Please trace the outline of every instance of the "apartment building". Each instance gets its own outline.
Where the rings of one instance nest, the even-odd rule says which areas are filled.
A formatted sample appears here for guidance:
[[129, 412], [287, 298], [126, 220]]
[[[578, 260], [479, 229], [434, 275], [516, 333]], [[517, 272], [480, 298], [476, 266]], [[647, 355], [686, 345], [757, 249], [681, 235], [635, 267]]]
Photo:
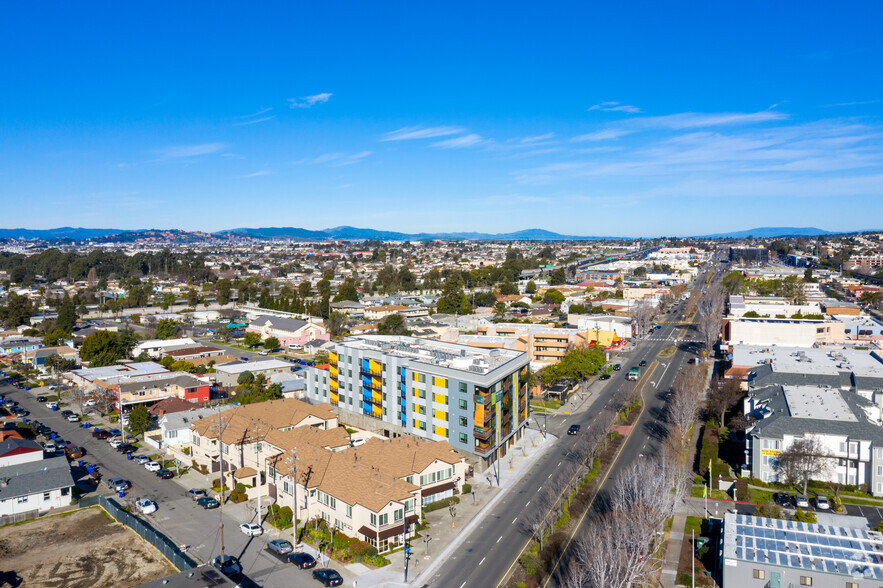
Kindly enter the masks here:
[[385, 436], [410, 435], [436, 441], [448, 441], [454, 449], [483, 460], [486, 465], [505, 454], [507, 446], [520, 438], [528, 417], [527, 384], [530, 358], [526, 353], [507, 349], [480, 349], [463, 345], [403, 336], [364, 335], [347, 338], [336, 344], [327, 369], [307, 368], [305, 397], [314, 402], [329, 402], [345, 422], [381, 433]]
[[611, 346], [619, 341], [614, 332], [573, 328], [557, 328], [553, 326], [540, 324], [504, 323], [497, 323], [479, 328], [477, 335], [460, 335], [458, 342], [468, 346], [486, 349], [503, 348], [526, 352], [535, 368], [539, 368], [559, 361], [571, 347], [586, 347], [598, 341], [603, 346]]
[[97, 390], [106, 390], [113, 394], [117, 410], [127, 412], [136, 404], [146, 404], [151, 405], [168, 398], [177, 398], [193, 403], [207, 402], [210, 398], [210, 384], [186, 372], [166, 372], [162, 373], [134, 376], [124, 375], [97, 379], [93, 382]]

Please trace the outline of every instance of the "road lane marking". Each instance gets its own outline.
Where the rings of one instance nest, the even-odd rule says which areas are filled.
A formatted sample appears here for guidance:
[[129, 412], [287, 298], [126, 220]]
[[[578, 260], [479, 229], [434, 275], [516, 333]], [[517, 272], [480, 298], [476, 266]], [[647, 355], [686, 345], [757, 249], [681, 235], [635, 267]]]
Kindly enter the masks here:
[[502, 537], [503, 536], [500, 536], [497, 541], [496, 543], [499, 543], [501, 541]]
[[560, 467], [561, 466], [563, 462], [559, 462], [558, 466], [556, 467]]
[[511, 524], [513, 524], [517, 521], [517, 517], [514, 519], [513, 520]]
[[551, 472], [547, 478], [548, 479], [550, 479], [552, 474]]
[[460, 588], [463, 588], [466, 584], [465, 580], [462, 585], [461, 583], [461, 585]]
[[481, 561], [480, 561], [478, 565], [482, 565], [486, 558], [487, 557], [483, 557]]
[[532, 501], [528, 501], [525, 505], [526, 508], [530, 503]]

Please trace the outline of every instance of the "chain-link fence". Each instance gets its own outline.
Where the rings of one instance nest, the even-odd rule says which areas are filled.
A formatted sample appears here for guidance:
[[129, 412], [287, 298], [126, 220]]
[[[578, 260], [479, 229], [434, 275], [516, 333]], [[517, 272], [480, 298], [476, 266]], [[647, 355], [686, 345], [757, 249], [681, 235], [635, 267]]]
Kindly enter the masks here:
[[98, 505], [105, 509], [114, 519], [130, 528], [155, 547], [176, 567], [181, 571], [197, 567], [196, 563], [182, 552], [176, 544], [162, 533], [155, 529], [146, 521], [136, 517], [124, 510], [115, 500], [99, 495], [81, 500], [79, 504], [83, 507]]

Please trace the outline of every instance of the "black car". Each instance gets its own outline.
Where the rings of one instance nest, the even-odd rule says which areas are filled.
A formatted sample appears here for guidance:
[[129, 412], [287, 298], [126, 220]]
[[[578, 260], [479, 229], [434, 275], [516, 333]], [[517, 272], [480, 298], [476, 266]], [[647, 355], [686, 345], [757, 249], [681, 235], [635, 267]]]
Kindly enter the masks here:
[[39, 402], [44, 403], [47, 401], [47, 397], [45, 396], [40, 395], [36, 397], [36, 401]]
[[214, 567], [229, 578], [234, 578], [240, 576], [243, 569], [241, 564], [236, 556], [229, 555], [225, 555], [223, 561], [221, 561], [221, 556], [219, 555], [212, 559], [211, 564]]
[[73, 414], [74, 414], [73, 411], [67, 409], [62, 411], [61, 412], [60, 414], [65, 417], [69, 416]]
[[609, 374], [603, 374], [600, 376], [600, 380], [605, 381], [605, 380], [609, 380], [611, 377], [611, 375]]
[[325, 569], [314, 570], [312, 573], [313, 578], [320, 581], [325, 587], [335, 586], [339, 586], [343, 584], [343, 579], [337, 571], [325, 568]]
[[581, 425], [577, 424], [572, 424], [569, 428], [567, 432], [568, 435], [575, 435], [580, 431], [581, 427]]
[[[310, 554], [304, 553], [292, 553], [285, 556], [289, 561], [300, 569], [309, 569], [315, 567], [317, 563], [315, 559]], [[335, 585], [333, 584], [325, 584], [328, 585]]]
[[641, 360], [638, 365], [640, 366], [638, 367], [643, 367], [647, 365], [647, 362], [645, 360]]
[[130, 444], [122, 444], [117, 447], [117, 451], [124, 454], [129, 452], [133, 452], [137, 449], [134, 445]]
[[613, 370], [616, 371], [620, 371], [621, 369], [621, 364], [616, 364], [613, 366]]
[[201, 506], [205, 509], [212, 509], [217, 508], [220, 506], [218, 501], [214, 498], [210, 497], [202, 497], [197, 499], [197, 504]]
[[161, 469], [154, 473], [156, 473], [156, 475], [162, 479], [170, 479], [174, 477], [174, 475], [172, 471], [167, 469]]

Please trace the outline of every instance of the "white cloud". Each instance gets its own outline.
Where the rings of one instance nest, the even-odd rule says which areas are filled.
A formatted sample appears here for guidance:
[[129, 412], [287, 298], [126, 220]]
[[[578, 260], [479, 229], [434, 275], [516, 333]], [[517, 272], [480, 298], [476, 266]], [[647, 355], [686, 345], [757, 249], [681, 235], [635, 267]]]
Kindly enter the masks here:
[[587, 109], [589, 111], [594, 111], [596, 110], [608, 112], [623, 112], [633, 114], [642, 113], [641, 109], [635, 106], [631, 105], [622, 104], [618, 102], [614, 102], [608, 101], [609, 102], [604, 102], [594, 105]]
[[322, 93], [300, 98], [289, 98], [288, 100], [291, 108], [310, 108], [315, 105], [326, 103], [332, 97], [333, 93]]
[[635, 131], [619, 128], [609, 128], [581, 135], [571, 138], [572, 142], [596, 141], [611, 140], [633, 133]]
[[326, 153], [313, 158], [302, 159], [294, 163], [299, 164], [311, 164], [315, 165], [322, 164], [328, 164], [337, 167], [351, 165], [360, 162], [369, 156], [374, 152], [368, 151], [355, 152], [357, 153], [336, 152]]
[[265, 176], [271, 173], [269, 170], [260, 170], [255, 172], [243, 175], [238, 176], [238, 178], [251, 178]]
[[545, 144], [555, 137], [555, 133], [550, 132], [541, 135], [531, 136], [525, 137], [518, 140], [518, 143], [524, 145], [530, 145]]
[[410, 140], [432, 138], [447, 136], [463, 133], [466, 130], [460, 127], [445, 126], [427, 127], [414, 126], [412, 127], [406, 127], [387, 133], [381, 137], [380, 141], [384, 142], [389, 141], [393, 141]]
[[208, 143], [204, 144], [171, 146], [156, 151], [160, 159], [171, 159], [196, 157], [216, 153], [227, 148], [227, 145], [223, 143]]
[[474, 146], [483, 142], [482, 136], [474, 133], [445, 140], [431, 144], [433, 145], [431, 146], [445, 149], [460, 148], [464, 148]]
[[652, 117], [639, 117], [626, 122], [627, 126], [645, 129], [665, 129], [678, 130], [707, 127], [750, 124], [784, 120], [789, 118], [787, 114], [782, 113], [771, 110], [765, 110], [760, 112], [748, 113], [700, 113], [688, 112]]
[[257, 124], [263, 122], [273, 119], [276, 115], [268, 115], [273, 109], [269, 107], [267, 108], [263, 108], [254, 113], [234, 118], [233, 126], [241, 126]]

